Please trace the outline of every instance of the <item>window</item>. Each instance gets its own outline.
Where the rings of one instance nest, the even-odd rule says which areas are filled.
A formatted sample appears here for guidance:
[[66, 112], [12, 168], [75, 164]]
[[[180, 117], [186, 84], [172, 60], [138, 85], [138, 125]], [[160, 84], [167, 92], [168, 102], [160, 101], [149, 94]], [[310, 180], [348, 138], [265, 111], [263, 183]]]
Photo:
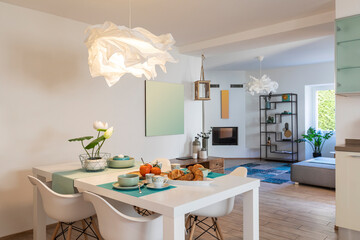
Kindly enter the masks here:
[[331, 131], [335, 130], [335, 91], [333, 90], [317, 90], [316, 93], [316, 125], [317, 129], [320, 129], [324, 131]]

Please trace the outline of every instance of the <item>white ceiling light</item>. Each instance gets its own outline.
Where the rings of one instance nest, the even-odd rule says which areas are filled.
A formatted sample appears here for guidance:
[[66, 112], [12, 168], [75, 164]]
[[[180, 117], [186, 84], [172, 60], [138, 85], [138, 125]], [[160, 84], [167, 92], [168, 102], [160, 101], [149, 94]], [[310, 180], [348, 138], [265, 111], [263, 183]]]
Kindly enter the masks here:
[[254, 93], [261, 94], [270, 94], [271, 92], [275, 92], [278, 87], [278, 83], [274, 81], [272, 81], [266, 74], [262, 75], [262, 71], [261, 66], [264, 56], [260, 56], [256, 58], [259, 60], [260, 64], [259, 79], [255, 78], [256, 77], [250, 76], [251, 80], [247, 83], [245, 85], [247, 91], [252, 95], [256, 94]]
[[92, 77], [103, 76], [110, 87], [116, 83], [124, 74], [129, 73], [137, 77], [142, 77], [143, 75], [148, 79], [154, 79], [157, 75], [155, 68], [158, 64], [165, 73], [166, 71], [165, 62], [177, 62], [168, 52], [176, 42], [170, 33], [157, 36], [153, 34], [145, 29], [138, 27], [131, 30], [131, 6], [129, 3], [129, 28], [125, 26], [118, 26], [111, 22], [106, 22], [102, 25], [96, 25], [89, 27], [86, 31], [88, 35], [85, 42], [89, 52], [88, 61], [90, 72]]

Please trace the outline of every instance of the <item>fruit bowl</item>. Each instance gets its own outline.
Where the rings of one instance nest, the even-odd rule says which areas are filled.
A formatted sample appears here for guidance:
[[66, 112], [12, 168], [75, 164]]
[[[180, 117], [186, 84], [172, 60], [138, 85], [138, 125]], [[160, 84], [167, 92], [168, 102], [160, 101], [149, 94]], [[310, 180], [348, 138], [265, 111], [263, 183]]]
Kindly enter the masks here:
[[110, 158], [107, 163], [108, 163], [108, 167], [111, 168], [129, 168], [134, 166], [135, 164], [135, 159], [133, 158], [128, 159], [130, 160], [114, 160], [111, 158]]

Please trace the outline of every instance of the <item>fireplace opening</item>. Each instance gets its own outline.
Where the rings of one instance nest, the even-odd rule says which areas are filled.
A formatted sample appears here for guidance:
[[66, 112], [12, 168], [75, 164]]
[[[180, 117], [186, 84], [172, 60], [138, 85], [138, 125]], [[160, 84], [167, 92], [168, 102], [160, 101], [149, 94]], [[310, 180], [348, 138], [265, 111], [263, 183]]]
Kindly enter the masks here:
[[238, 145], [238, 127], [213, 127], [212, 130], [212, 145]]

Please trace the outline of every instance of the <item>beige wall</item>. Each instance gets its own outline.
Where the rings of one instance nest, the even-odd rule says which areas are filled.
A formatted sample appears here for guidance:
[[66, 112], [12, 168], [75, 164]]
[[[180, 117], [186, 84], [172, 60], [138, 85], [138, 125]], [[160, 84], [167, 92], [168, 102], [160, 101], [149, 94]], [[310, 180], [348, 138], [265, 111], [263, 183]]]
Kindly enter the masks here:
[[145, 137], [144, 79], [127, 76], [110, 89], [102, 78], [92, 79], [89, 73], [87, 62], [87, 49], [83, 43], [86, 24], [31, 10], [0, 3], [0, 122], [2, 134], [0, 148], [0, 237], [32, 228], [32, 189], [26, 178], [33, 166], [59, 163], [69, 161], [78, 161], [78, 154], [83, 152], [77, 143], [68, 143], [67, 139], [79, 136], [93, 134], [92, 124], [94, 120], [108, 121], [116, 129], [111, 140], [105, 144], [103, 150], [114, 154], [123, 153], [150, 161], [156, 157], [166, 157], [170, 158], [190, 154], [190, 142], [197, 132], [201, 131], [201, 103], [192, 101], [193, 81], [198, 78], [200, 67], [200, 59], [173, 53], [180, 63], [168, 65], [168, 74], [163, 74], [159, 68], [157, 80], [185, 84], [185, 134], [180, 135], [153, 137]]

